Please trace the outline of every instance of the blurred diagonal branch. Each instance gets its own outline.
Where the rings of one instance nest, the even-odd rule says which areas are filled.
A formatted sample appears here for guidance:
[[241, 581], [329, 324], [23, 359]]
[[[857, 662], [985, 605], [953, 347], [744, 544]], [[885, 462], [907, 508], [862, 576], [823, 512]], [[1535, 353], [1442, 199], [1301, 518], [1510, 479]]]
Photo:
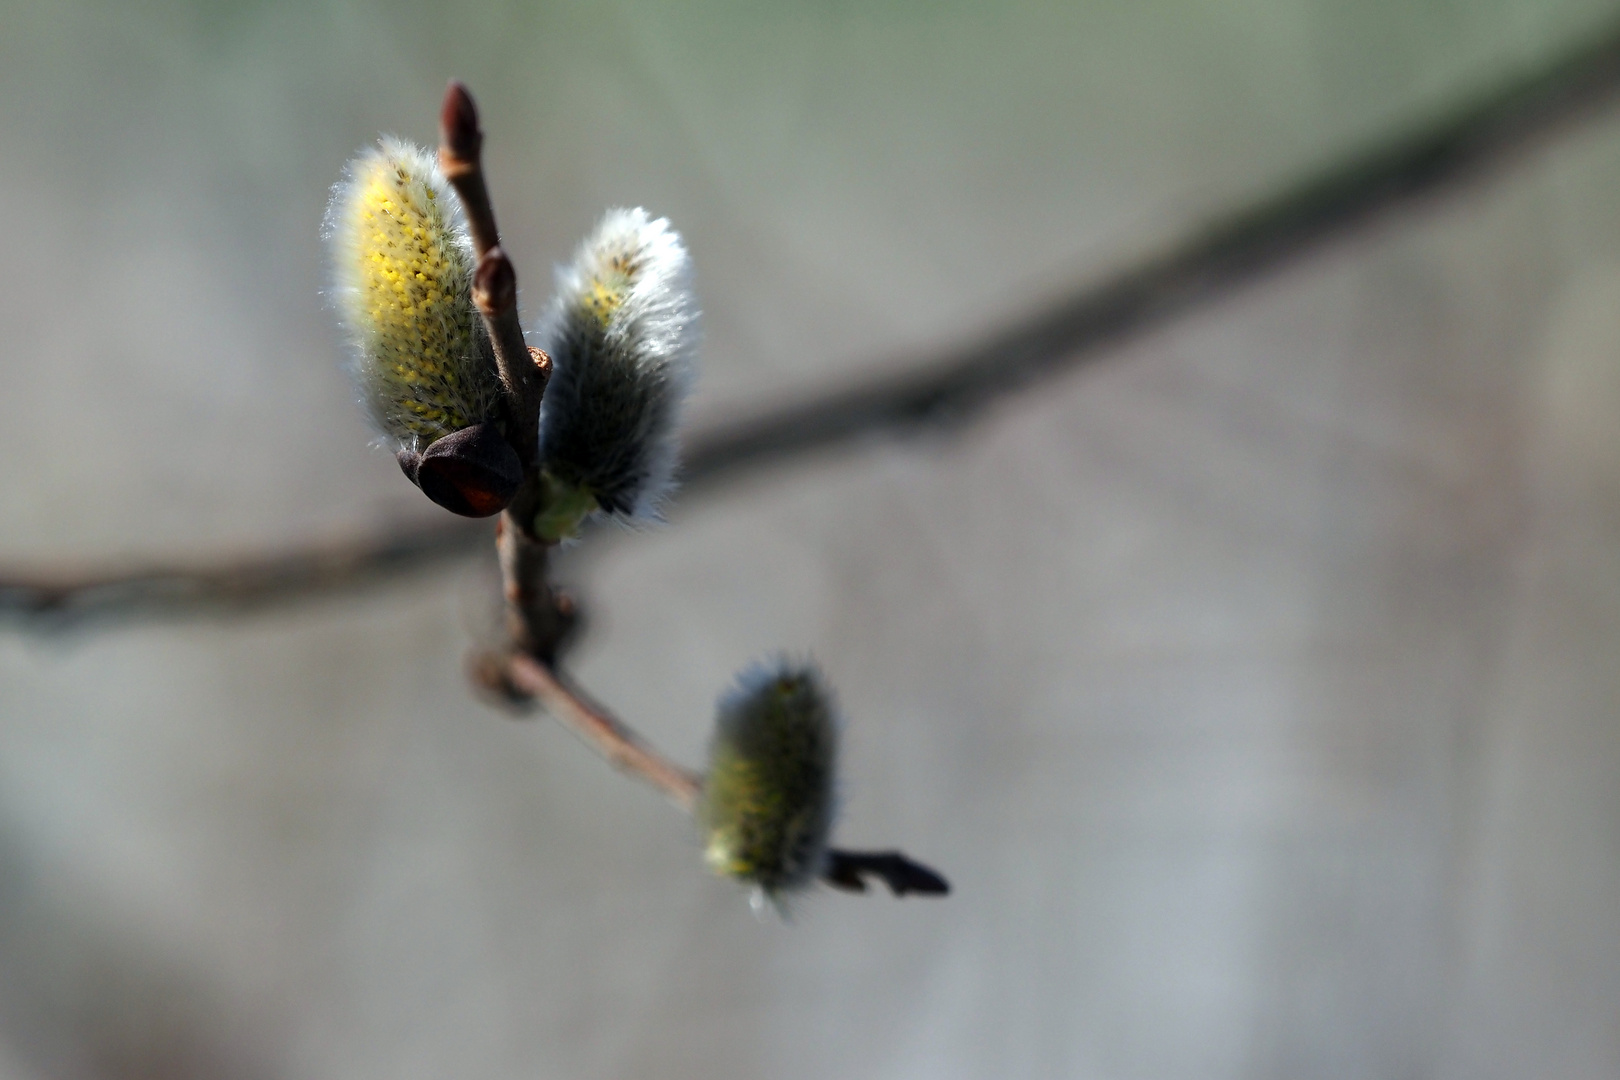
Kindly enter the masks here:
[[0, 571], [0, 615], [47, 628], [107, 617], [155, 617], [180, 614], [242, 611], [365, 587], [454, 558], [462, 558], [488, 545], [493, 531], [487, 523], [458, 520], [380, 530], [377, 536], [312, 544], [276, 554], [248, 554], [227, 559], [117, 568], [57, 568], [35, 572]]
[[[1015, 321], [948, 355], [880, 366], [881, 376], [697, 433], [690, 442], [684, 479], [688, 489], [701, 489], [747, 471], [860, 439], [969, 419], [1009, 394], [1102, 354], [1104, 350], [1221, 297], [1381, 218], [1462, 186], [1611, 102], [1620, 90], [1620, 27], [1617, 23], [1544, 66], [1505, 81], [1425, 125], [1399, 133], [1200, 229], [1121, 272]], [[372, 538], [312, 545], [282, 553], [133, 569], [50, 570], [31, 573], [0, 566], [0, 616], [45, 626], [89, 619], [242, 610], [373, 584], [441, 561], [488, 549], [489, 527], [457, 521], [389, 529]]]
[[1103, 350], [1224, 296], [1302, 256], [1428, 197], [1450, 191], [1536, 146], [1555, 131], [1597, 111], [1620, 93], [1620, 23], [1547, 66], [1507, 81], [1424, 126], [1395, 134], [1236, 212], [1214, 219], [1136, 265], [1015, 321], [951, 354], [882, 366], [883, 376], [701, 433], [689, 453], [688, 486], [702, 486], [730, 473], [856, 439], [864, 435], [968, 419], [1009, 394], [1099, 355]]

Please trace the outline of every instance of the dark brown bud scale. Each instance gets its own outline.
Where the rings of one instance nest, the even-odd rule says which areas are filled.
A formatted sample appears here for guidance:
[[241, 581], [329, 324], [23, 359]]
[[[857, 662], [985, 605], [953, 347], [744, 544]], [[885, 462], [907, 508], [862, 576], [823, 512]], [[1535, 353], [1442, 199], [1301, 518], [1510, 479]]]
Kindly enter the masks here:
[[494, 424], [484, 423], [466, 428], [435, 441], [420, 455], [404, 450], [397, 455], [402, 470], [435, 503], [458, 515], [475, 518], [492, 516], [506, 508], [520, 486], [523, 476], [521, 460]]
[[405, 476], [414, 484], [416, 484], [421, 461], [421, 454], [407, 449], [402, 449], [396, 452], [396, 460]]

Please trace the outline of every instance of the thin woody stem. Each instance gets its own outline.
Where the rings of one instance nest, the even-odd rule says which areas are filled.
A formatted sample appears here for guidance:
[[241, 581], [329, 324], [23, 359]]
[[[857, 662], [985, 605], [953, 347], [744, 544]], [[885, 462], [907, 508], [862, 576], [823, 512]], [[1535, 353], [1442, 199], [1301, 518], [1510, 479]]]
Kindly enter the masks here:
[[481, 662], [474, 666], [475, 679], [497, 687], [512, 700], [533, 699], [614, 766], [651, 784], [684, 812], [693, 812], [701, 790], [701, 779], [657, 753], [633, 731], [565, 683], [555, 668], [557, 655], [577, 621], [571, 600], [550, 586], [548, 546], [532, 536], [530, 526], [537, 503], [538, 415], [550, 363], [544, 353], [526, 347], [517, 314], [515, 271], [499, 244], [499, 235], [481, 167], [482, 137], [472, 96], [460, 82], [449, 83], [441, 110], [440, 167], [461, 197], [479, 258], [474, 284], [474, 300], [484, 318], [509, 400], [512, 439], [528, 474], [524, 488], [497, 524], [497, 549], [507, 611], [511, 652], [493, 673]]
[[509, 513], [500, 518], [497, 528], [497, 552], [507, 613], [508, 634], [512, 647], [549, 665], [553, 664], [577, 625], [577, 615], [571, 598], [552, 587], [549, 581], [549, 548], [516, 528]]
[[683, 811], [692, 812], [701, 790], [701, 780], [655, 752], [626, 726], [565, 684], [553, 665], [576, 620], [572, 602], [548, 583], [548, 547], [532, 536], [530, 528], [538, 494], [536, 475], [539, 409], [550, 359], [525, 345], [517, 313], [515, 271], [499, 244], [499, 234], [481, 167], [482, 137], [472, 96], [460, 82], [450, 82], [441, 107], [440, 167], [460, 195], [479, 258], [474, 284], [474, 300], [484, 318], [509, 400], [512, 440], [529, 473], [524, 489], [498, 523], [497, 540], [511, 651], [495, 672], [481, 661], [474, 666], [475, 678], [515, 700], [532, 698], [613, 765], [652, 784]]
[[538, 412], [550, 366], [545, 354], [526, 345], [518, 315], [515, 272], [502, 247], [481, 165], [482, 136], [473, 99], [463, 84], [454, 80], [448, 85], [441, 109], [439, 166], [459, 195], [468, 220], [478, 258], [473, 291], [474, 301], [483, 317], [507, 399], [511, 428], [508, 435], [527, 469], [537, 459]]
[[635, 732], [566, 684], [551, 667], [527, 655], [515, 654], [509, 658], [506, 673], [512, 687], [533, 698], [555, 718], [589, 745], [615, 767], [646, 782], [661, 792], [673, 804], [686, 813], [694, 812], [702, 790], [702, 781], [698, 776], [668, 760], [643, 741]]

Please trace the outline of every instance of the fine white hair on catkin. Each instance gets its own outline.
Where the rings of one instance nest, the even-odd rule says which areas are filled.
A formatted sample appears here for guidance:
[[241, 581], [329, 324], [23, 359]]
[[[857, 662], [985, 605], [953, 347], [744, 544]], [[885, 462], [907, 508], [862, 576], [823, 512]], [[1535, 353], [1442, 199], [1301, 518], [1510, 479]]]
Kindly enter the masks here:
[[643, 208], [610, 210], [578, 250], [572, 263], [557, 270], [557, 292], [537, 336], [554, 363], [540, 414], [540, 464], [558, 480], [587, 489], [602, 509], [625, 520], [653, 520], [675, 484], [677, 414], [693, 378], [697, 315], [690, 287], [690, 262], [684, 243], [665, 218], [652, 219]]
[[351, 161], [333, 192], [323, 226], [332, 272], [331, 298], [350, 343], [351, 372], [365, 408], [382, 436], [397, 449], [414, 450], [454, 432], [493, 417], [499, 400], [499, 383], [471, 293], [475, 254], [460, 200], [440, 170], [434, 155], [405, 141], [387, 136]]

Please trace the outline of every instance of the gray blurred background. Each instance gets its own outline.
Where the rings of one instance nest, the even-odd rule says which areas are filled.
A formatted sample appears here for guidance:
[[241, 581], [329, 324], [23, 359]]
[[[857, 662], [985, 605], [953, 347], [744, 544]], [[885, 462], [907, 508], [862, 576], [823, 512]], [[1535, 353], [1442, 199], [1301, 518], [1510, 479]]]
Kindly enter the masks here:
[[[748, 659], [782, 648], [820, 658], [848, 713], [841, 842], [901, 846], [947, 872], [957, 893], [943, 902], [815, 893], [787, 924], [753, 918], [739, 889], [706, 876], [692, 826], [547, 721], [514, 722], [477, 704], [464, 686], [461, 657], [490, 619], [491, 568], [473, 559], [374, 590], [245, 616], [126, 624], [55, 635], [0, 631], [0, 1078], [294, 1080], [530, 1077], [1611, 1078], [1620, 1073], [1620, 114], [1611, 110], [1459, 195], [1399, 217], [1026, 395], [951, 437], [866, 443], [717, 486], [675, 506], [668, 529], [592, 537], [563, 563], [592, 618], [572, 666], [594, 693], [684, 762], [701, 761], [715, 695]], [[7, 467], [0, 478], [0, 557], [38, 567], [275, 549], [432, 516], [353, 408], [323, 287], [318, 221], [343, 161], [382, 130], [429, 143], [445, 78], [466, 78], [482, 105], [491, 187], [531, 314], [545, 301], [551, 270], [607, 205], [640, 204], [674, 219], [695, 257], [706, 335], [694, 428], [960, 343], [1250, 198], [1574, 44], [1616, 15], [1612, 0], [871, 3], [0, 2], [0, 308]]]

